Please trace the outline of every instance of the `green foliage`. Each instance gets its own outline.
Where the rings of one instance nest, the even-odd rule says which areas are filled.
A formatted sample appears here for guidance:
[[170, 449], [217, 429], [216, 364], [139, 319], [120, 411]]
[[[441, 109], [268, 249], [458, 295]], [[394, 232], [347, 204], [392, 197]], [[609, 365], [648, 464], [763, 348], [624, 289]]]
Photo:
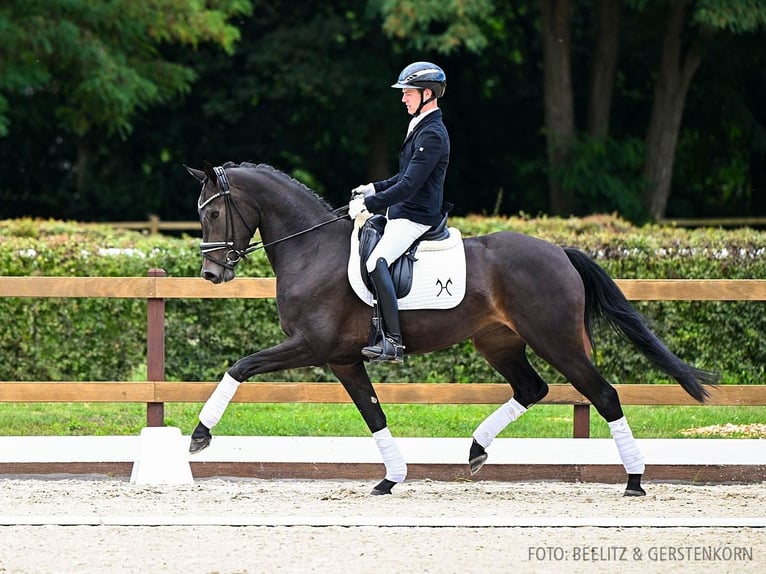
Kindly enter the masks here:
[[486, 0], [375, 0], [374, 4], [383, 17], [383, 29], [386, 34], [419, 51], [431, 51], [442, 54], [448, 54], [464, 47], [470, 51], [478, 52], [487, 46], [487, 38], [483, 30], [493, 10], [493, 1]]
[[[174, 44], [196, 46], [201, 42], [214, 42], [230, 52], [240, 32], [226, 21], [233, 16], [249, 13], [251, 6], [246, 0], [217, 0], [208, 8], [207, 3], [172, 0], [161, 0], [149, 3], [124, 0], [105, 2], [74, 0], [63, 2], [45, 2], [38, 0], [7, 0], [0, 9], [0, 30], [3, 40], [0, 62], [0, 92], [6, 105], [9, 94], [33, 97], [43, 94], [56, 97], [55, 117], [66, 130], [81, 136], [97, 128], [125, 135], [132, 130], [132, 118], [138, 110], [165, 101], [186, 91], [195, 75], [192, 69], [161, 57], [161, 47]], [[0, 127], [7, 121], [4, 106], [0, 104]]]
[[[145, 364], [146, 302], [141, 300], [0, 298], [0, 313], [5, 327], [0, 332], [0, 380], [132, 380]], [[717, 229], [692, 230], [653, 226], [636, 227], [611, 215], [582, 218], [453, 218], [450, 223], [471, 236], [505, 229], [538, 236], [558, 244], [575, 246], [592, 255], [614, 278], [696, 278], [725, 279], [766, 278], [765, 233], [747, 229], [728, 231]], [[64, 221], [0, 220], [0, 274], [14, 276], [145, 276], [151, 267], [163, 267], [169, 276], [197, 276], [200, 263], [196, 239], [149, 236], [99, 225], [85, 226]], [[245, 355], [283, 340], [274, 300], [237, 300], [167, 300], [166, 305], [166, 375], [169, 380], [217, 380], [231, 363]], [[724, 383], [763, 383], [766, 352], [761, 335], [766, 329], [764, 302], [640, 302], [635, 306], [648, 317], [654, 330], [680, 357], [698, 366], [722, 372]], [[501, 378], [480, 358], [468, 341], [444, 351], [408, 359], [403, 366], [370, 365], [372, 381], [501, 382]], [[669, 382], [607, 328], [597, 331], [595, 360], [612, 382]], [[316, 367], [264, 375], [253, 380], [334, 381], [332, 374], [325, 368]], [[271, 276], [273, 272], [261, 251], [240, 266], [239, 276]], [[533, 354], [532, 360], [548, 382], [565, 382]]]
[[596, 212], [609, 213], [616, 212], [628, 220], [639, 223], [648, 220], [648, 214], [642, 200], [645, 184], [641, 175], [644, 159], [644, 146], [642, 141], [635, 138], [629, 138], [619, 141], [613, 138], [593, 138], [582, 135], [570, 148], [565, 165], [560, 168], [553, 167], [553, 174], [561, 183], [566, 194], [573, 199], [573, 214], [580, 215]]
[[[5, 380], [126, 380], [132, 371], [145, 362], [145, 327], [139, 327], [146, 316], [146, 301], [135, 299], [24, 299], [0, 298], [0, 311], [5, 327], [0, 333], [0, 354], [5, 358], [0, 377]], [[145, 276], [150, 267], [178, 268], [173, 261], [181, 252], [182, 241], [158, 237], [149, 238], [104, 226], [89, 227], [57, 221], [43, 222], [26, 219], [0, 222], [0, 250], [3, 254], [0, 274], [15, 276]]]
[[0, 137], [6, 136], [9, 131], [9, 125], [10, 123], [7, 116], [8, 108], [8, 101], [0, 93]]
[[[749, 179], [749, 153], [746, 146], [742, 145], [743, 135], [735, 126], [720, 125], [717, 129], [704, 132], [696, 129], [689, 129], [684, 132], [678, 145], [676, 168], [673, 175], [674, 185], [684, 192], [676, 194], [673, 200], [673, 206], [676, 211], [693, 214], [708, 209], [715, 205], [720, 216], [738, 213], [738, 207], [752, 201], [752, 195], [758, 192], [751, 187]], [[711, 157], [709, 151], [714, 143], [719, 147], [720, 151]], [[698, 168], [702, 161], [707, 162], [708, 168], [703, 174]]]
[[[0, 7], [0, 137], [0, 216], [33, 216], [99, 221], [145, 219], [151, 212], [167, 220], [193, 218], [194, 208], [181, 191], [190, 185], [180, 164], [249, 160], [270, 163], [302, 179], [337, 206], [347, 199], [350, 187], [392, 173], [408, 118], [390, 85], [404, 65], [416, 59], [434, 59], [447, 71], [449, 88], [441, 105], [454, 146], [445, 190], [457, 213], [544, 213], [548, 208], [548, 179], [543, 168], [545, 155], [539, 2], [352, 0], [330, 2], [131, 0], [88, 2], [84, 0], [5, 0]], [[760, 214], [765, 211], [761, 196], [764, 135], [763, 29], [744, 34], [718, 33], [706, 37], [704, 60], [691, 85], [680, 136], [691, 130], [703, 135], [674, 157], [675, 180], [667, 211], [672, 217]], [[669, 4], [667, 0], [625, 0], [609, 132], [620, 142], [645, 138], [662, 32]], [[584, 124], [597, 21], [596, 2], [572, 2], [572, 86], [578, 126]], [[599, 172], [597, 166], [613, 167], [611, 151], [605, 159], [588, 155], [575, 173], [581, 184], [590, 172], [602, 179], [597, 187], [575, 186], [578, 213], [613, 211], [627, 198], [613, 192], [629, 171]], [[758, 7], [758, 2], [689, 2], [703, 14], [726, 7], [730, 19]], [[730, 126], [742, 135], [729, 138], [716, 126]], [[640, 222], [631, 212], [621, 216]]]
[[760, 0], [699, 0], [694, 11], [693, 18], [696, 24], [708, 29], [726, 31], [736, 34], [750, 32], [760, 27], [766, 26], [766, 5]]

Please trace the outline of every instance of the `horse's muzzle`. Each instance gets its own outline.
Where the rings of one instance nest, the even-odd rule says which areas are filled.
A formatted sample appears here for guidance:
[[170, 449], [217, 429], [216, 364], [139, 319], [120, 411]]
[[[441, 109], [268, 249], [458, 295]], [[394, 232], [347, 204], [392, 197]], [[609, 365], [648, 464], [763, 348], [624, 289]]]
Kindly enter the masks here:
[[200, 274], [202, 278], [215, 284], [225, 283], [234, 279], [235, 275], [234, 271], [231, 269], [225, 268], [221, 266], [204, 264]]
[[213, 255], [220, 250], [227, 248], [229, 244], [202, 244], [201, 249], [203, 256], [201, 272], [201, 277], [215, 284], [231, 281], [235, 276], [235, 267], [241, 261], [243, 257], [240, 251], [229, 249], [226, 251], [225, 258], [221, 259]]

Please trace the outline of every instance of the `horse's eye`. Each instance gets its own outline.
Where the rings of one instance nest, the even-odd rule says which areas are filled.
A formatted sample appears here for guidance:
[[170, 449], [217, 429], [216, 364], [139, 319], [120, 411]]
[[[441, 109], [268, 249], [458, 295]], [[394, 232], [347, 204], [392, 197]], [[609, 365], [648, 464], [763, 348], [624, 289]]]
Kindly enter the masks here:
[[219, 218], [220, 214], [220, 212], [218, 211], [213, 211], [210, 215], [211, 219], [213, 219], [214, 220]]

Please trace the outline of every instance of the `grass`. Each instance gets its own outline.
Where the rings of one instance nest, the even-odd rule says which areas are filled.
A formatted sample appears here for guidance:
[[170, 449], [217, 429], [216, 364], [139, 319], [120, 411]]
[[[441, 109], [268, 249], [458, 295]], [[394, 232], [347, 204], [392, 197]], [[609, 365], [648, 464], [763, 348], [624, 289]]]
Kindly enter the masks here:
[[[0, 435], [13, 436], [56, 435], [137, 435], [145, 425], [146, 407], [142, 404], [96, 403], [0, 403]], [[354, 406], [350, 404], [234, 404], [230, 405], [214, 432], [219, 435], [325, 436], [369, 436], [369, 431]], [[714, 427], [701, 437], [710, 438], [739, 436], [731, 433], [731, 425], [741, 426], [754, 425], [761, 427], [766, 418], [766, 407], [670, 406], [625, 406], [625, 414], [637, 438], [688, 438], [688, 430]], [[469, 437], [480, 422], [497, 407], [493, 405], [395, 405], [384, 405], [390, 429], [395, 436], [438, 437]], [[500, 437], [516, 437], [563, 438], [572, 436], [572, 407], [564, 405], [536, 405], [503, 432]], [[178, 427], [187, 435], [195, 427], [201, 404], [165, 404], [165, 425]], [[608, 426], [592, 408], [590, 431], [593, 438], [610, 438]], [[714, 429], [728, 424], [728, 431], [718, 433]]]

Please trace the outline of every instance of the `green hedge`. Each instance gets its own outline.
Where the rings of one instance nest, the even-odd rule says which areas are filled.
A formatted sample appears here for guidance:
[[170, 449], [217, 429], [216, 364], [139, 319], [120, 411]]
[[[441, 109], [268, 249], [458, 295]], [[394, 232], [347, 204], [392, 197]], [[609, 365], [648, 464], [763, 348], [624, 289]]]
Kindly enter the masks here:
[[[128, 380], [142, 377], [145, 363], [146, 301], [128, 299], [44, 299], [0, 298], [0, 380]], [[751, 230], [685, 229], [653, 226], [637, 227], [612, 216], [596, 216], [582, 219], [454, 217], [450, 222], [468, 236], [506, 229], [534, 235], [562, 245], [575, 246], [592, 255], [614, 278], [766, 278], [766, 233]], [[162, 267], [169, 276], [197, 276], [200, 264], [197, 238], [151, 236], [101, 225], [23, 219], [0, 221], [0, 275], [25, 276], [145, 276], [151, 267]], [[218, 380], [227, 367], [239, 357], [282, 340], [274, 300], [261, 300], [168, 300], [166, 304], [166, 375], [169, 380]], [[720, 371], [725, 383], [750, 384], [763, 383], [766, 346], [762, 343], [766, 325], [763, 302], [642, 302], [635, 305], [651, 320], [653, 328], [678, 355], [695, 365]], [[502, 380], [474, 351], [469, 342], [449, 350], [408, 359], [403, 366], [370, 365], [373, 381], [489, 382]], [[598, 331], [596, 360], [611, 382], [664, 382], [663, 376], [650, 368], [644, 358], [627, 349], [609, 329]], [[335, 380], [325, 368], [313, 368], [260, 376], [254, 380]], [[265, 257], [260, 251], [239, 267], [239, 276], [259, 277], [273, 275]], [[561, 382], [561, 377], [533, 357], [543, 376], [551, 382]]]

